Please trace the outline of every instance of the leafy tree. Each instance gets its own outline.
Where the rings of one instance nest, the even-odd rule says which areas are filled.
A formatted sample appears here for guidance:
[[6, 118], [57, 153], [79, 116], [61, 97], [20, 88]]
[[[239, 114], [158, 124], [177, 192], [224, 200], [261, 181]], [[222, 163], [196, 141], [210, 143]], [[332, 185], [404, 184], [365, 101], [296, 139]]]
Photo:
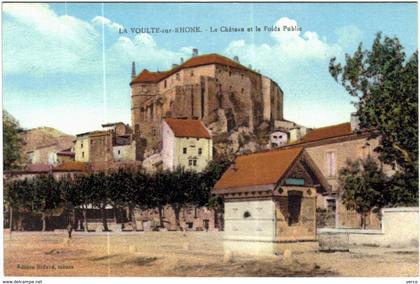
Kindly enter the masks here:
[[21, 129], [18, 121], [10, 115], [7, 111], [3, 110], [3, 164], [4, 170], [18, 169], [21, 161], [21, 152], [23, 141], [19, 134], [22, 129]]
[[378, 33], [373, 43], [371, 50], [364, 50], [361, 42], [353, 55], [345, 55], [345, 64], [336, 63], [336, 58], [331, 58], [329, 70], [332, 76], [343, 85], [350, 95], [356, 98], [355, 106], [356, 106], [361, 129], [369, 130], [370, 138], [378, 138], [380, 143], [375, 150], [379, 155], [380, 160], [394, 168], [396, 172], [389, 184], [391, 193], [389, 204], [402, 205], [418, 204], [418, 59], [417, 51], [407, 59], [403, 48], [398, 38], [382, 37], [381, 33]]
[[[18, 213], [26, 212], [30, 212], [32, 209], [32, 199], [33, 195], [30, 189], [32, 186], [32, 181], [25, 178], [26, 179], [20, 180], [11, 180], [6, 183], [4, 194], [4, 200], [5, 204], [9, 206], [10, 213], [9, 220], [10, 226], [13, 230], [13, 220], [12, 216], [18, 214], [18, 230], [23, 230], [22, 223], [22, 216]], [[15, 209], [15, 214], [12, 213]]]
[[32, 207], [32, 211], [41, 213], [42, 225], [42, 231], [45, 231], [47, 227], [47, 217], [54, 212], [52, 210], [59, 208], [62, 202], [60, 188], [59, 184], [54, 178], [51, 174], [47, 175], [43, 175], [37, 176], [33, 179], [32, 188], [30, 189], [33, 193]]
[[211, 161], [203, 172], [202, 175], [203, 182], [205, 186], [208, 193], [208, 200], [207, 207], [214, 210], [215, 218], [220, 229], [223, 229], [223, 220], [224, 206], [224, 202], [223, 198], [210, 192], [216, 183], [222, 176], [224, 172], [228, 169], [231, 164], [231, 161], [225, 157], [221, 157], [221, 158]]
[[148, 208], [152, 205], [149, 201], [150, 195], [150, 185], [151, 176], [142, 171], [135, 171], [137, 172], [132, 172], [127, 181], [127, 186], [126, 184], [127, 191], [125, 195], [125, 202], [129, 209], [130, 220], [131, 220], [134, 230], [137, 230], [137, 224], [135, 214], [135, 208], [140, 209], [140, 211]]
[[360, 214], [361, 218], [361, 226], [364, 230], [366, 227], [366, 218], [372, 210], [381, 208], [387, 203], [384, 192], [386, 185], [386, 177], [373, 158], [369, 156], [366, 160], [357, 160], [355, 161], [347, 160], [346, 167], [342, 168], [339, 173], [339, 177], [340, 185], [342, 189], [341, 194], [341, 199], [348, 209], [354, 210]]
[[92, 204], [95, 197], [92, 191], [90, 185], [91, 187], [90, 177], [86, 175], [78, 175], [71, 179], [66, 179], [66, 181], [61, 183], [63, 196], [65, 201], [70, 202], [74, 207], [78, 207], [81, 209], [83, 218], [83, 226], [85, 231], [88, 231], [88, 224], [86, 215], [89, 204]]

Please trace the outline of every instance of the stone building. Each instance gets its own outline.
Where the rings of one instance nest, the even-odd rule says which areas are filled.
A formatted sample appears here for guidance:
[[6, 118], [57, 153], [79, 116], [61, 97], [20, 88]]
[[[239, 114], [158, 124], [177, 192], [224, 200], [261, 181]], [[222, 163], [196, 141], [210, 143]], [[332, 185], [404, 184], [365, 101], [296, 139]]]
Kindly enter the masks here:
[[212, 160], [212, 142], [211, 135], [202, 121], [198, 120], [165, 118], [167, 119], [163, 119], [161, 132], [162, 134], [162, 147], [161, 154], [164, 169], [174, 170], [175, 168], [180, 167], [200, 172], [207, 166], [208, 162]]
[[137, 76], [133, 67], [131, 86], [131, 98], [132, 102], [131, 115], [132, 126], [138, 138], [138, 159], [142, 159], [145, 150], [157, 151], [159, 143], [159, 134], [160, 124], [163, 117], [180, 118], [197, 118], [203, 121], [215, 135], [226, 133], [235, 128], [242, 126], [247, 127], [252, 131], [260, 127], [267, 128], [272, 122], [283, 119], [283, 93], [277, 83], [253, 70], [240, 64], [238, 59], [233, 60], [217, 54], [208, 54], [200, 56], [197, 55], [165, 72], [151, 72], [144, 68]]
[[[331, 187], [331, 193], [319, 194], [317, 201], [317, 207], [326, 209], [334, 214], [335, 220], [330, 221], [329, 226], [334, 226], [338, 228], [360, 228], [360, 216], [357, 212], [347, 210], [340, 200], [339, 191], [339, 182], [338, 178], [339, 170], [346, 165], [346, 160], [366, 159], [369, 155], [379, 161], [377, 153], [373, 151], [378, 145], [378, 140], [374, 139], [368, 140], [369, 133], [357, 131], [358, 125], [356, 117], [352, 117], [352, 122], [339, 124], [320, 128], [312, 130], [301, 139], [293, 144], [287, 145], [281, 148], [284, 149], [299, 148], [304, 147], [306, 151], [325, 177], [328, 183]], [[368, 228], [380, 228], [380, 219], [377, 214], [371, 213], [368, 218]], [[388, 166], [382, 165], [385, 174], [392, 174], [392, 169]]]
[[292, 148], [294, 149], [275, 150], [247, 155], [239, 156], [231, 167], [227, 170], [216, 184], [212, 192], [223, 197], [225, 202], [224, 218], [225, 228], [224, 240], [237, 241], [252, 241], [252, 243], [247, 243], [246, 248], [251, 249], [255, 246], [267, 245], [271, 248], [275, 242], [292, 241], [316, 241], [316, 199], [317, 193], [328, 192], [330, 187], [318, 168], [303, 148]]
[[133, 140], [131, 128], [121, 122], [117, 123], [103, 124], [104, 131], [95, 131], [78, 134], [74, 143], [73, 150], [75, 154], [75, 159], [76, 161], [93, 163], [98, 162], [126, 161], [136, 161], [136, 150], [135, 141]]

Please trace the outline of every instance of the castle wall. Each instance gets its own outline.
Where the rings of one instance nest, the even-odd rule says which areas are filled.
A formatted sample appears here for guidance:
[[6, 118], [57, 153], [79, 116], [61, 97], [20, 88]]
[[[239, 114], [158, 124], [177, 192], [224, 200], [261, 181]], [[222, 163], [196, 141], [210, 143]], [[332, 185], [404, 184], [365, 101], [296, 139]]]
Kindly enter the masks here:
[[134, 130], [147, 140], [147, 145], [143, 146], [149, 150], [158, 148], [158, 137], [150, 137], [160, 129], [160, 121], [163, 117], [184, 118], [199, 118], [207, 125], [220, 121], [221, 115], [226, 122], [224, 129], [218, 129], [218, 133], [225, 133], [242, 126], [249, 128], [251, 132], [264, 121], [282, 119], [282, 94], [277, 85], [270, 79], [250, 71], [233, 68], [219, 64], [210, 64], [202, 66], [182, 69], [157, 83], [137, 84], [132, 84], [132, 122]]

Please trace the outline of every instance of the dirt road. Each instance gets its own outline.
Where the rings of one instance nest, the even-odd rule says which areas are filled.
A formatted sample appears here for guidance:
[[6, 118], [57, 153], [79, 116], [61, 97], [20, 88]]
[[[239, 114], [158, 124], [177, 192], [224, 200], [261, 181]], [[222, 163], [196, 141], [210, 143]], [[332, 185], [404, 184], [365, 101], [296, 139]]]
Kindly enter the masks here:
[[313, 276], [317, 277], [336, 276], [418, 276], [418, 249], [400, 250], [370, 247], [354, 248], [349, 252], [324, 253], [314, 252], [292, 252], [292, 257], [274, 256], [255, 257], [234, 255], [232, 263], [224, 261], [222, 233], [212, 232], [188, 232], [185, 236], [179, 232], [113, 233], [106, 234], [86, 233], [76, 233], [71, 241], [67, 242], [65, 234], [32, 232], [25, 233], [13, 233], [11, 238], [5, 234], [4, 243], [4, 266], [6, 276], [245, 276]]

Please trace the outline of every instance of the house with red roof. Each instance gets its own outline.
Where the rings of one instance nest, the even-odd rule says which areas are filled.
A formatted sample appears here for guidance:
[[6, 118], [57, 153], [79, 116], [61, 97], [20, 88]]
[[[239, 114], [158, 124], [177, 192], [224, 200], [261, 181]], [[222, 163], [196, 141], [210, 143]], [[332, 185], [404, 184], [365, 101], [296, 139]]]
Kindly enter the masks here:
[[166, 118], [162, 120], [161, 128], [162, 138], [162, 145], [161, 156], [164, 169], [172, 170], [179, 167], [200, 172], [207, 166], [208, 162], [212, 160], [213, 154], [213, 150], [211, 133], [209, 131], [201, 120], [187, 119], [180, 119]]

